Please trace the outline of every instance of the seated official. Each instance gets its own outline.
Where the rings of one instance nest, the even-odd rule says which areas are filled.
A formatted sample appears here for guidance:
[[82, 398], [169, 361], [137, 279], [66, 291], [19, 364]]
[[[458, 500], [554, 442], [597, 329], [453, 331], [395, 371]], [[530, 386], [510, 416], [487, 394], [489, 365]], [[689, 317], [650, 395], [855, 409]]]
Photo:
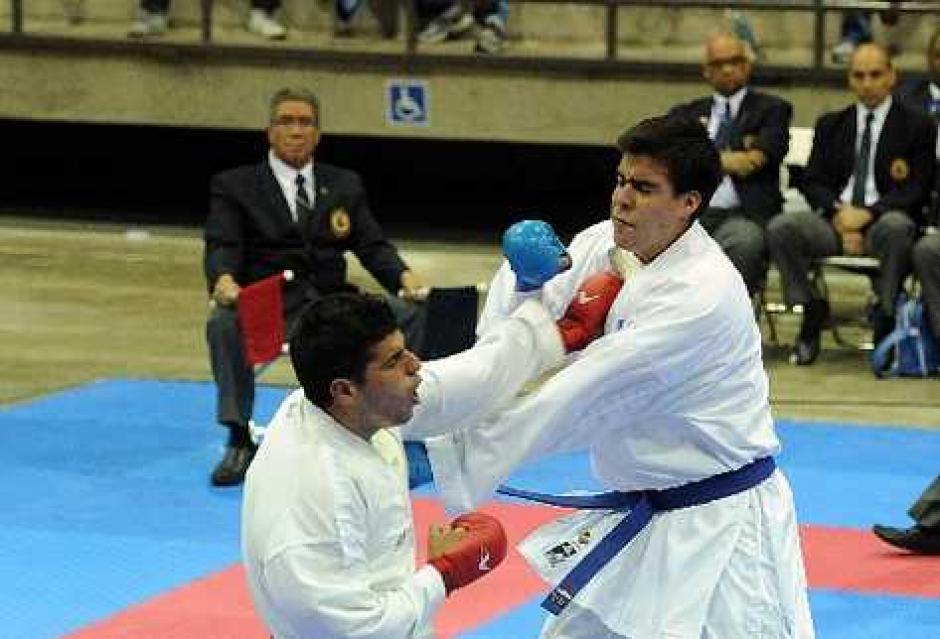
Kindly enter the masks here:
[[896, 298], [907, 275], [911, 272], [911, 251], [922, 224], [922, 211], [933, 179], [936, 126], [925, 116], [891, 98], [897, 75], [887, 51], [877, 44], [862, 44], [852, 55], [848, 73], [848, 83], [858, 101], [844, 110], [825, 114], [817, 120], [810, 158], [800, 188], [813, 210], [788, 212], [774, 218], [767, 227], [770, 254], [780, 273], [787, 305], [803, 305], [802, 324], [789, 361], [798, 365], [812, 364], [819, 356], [821, 331], [829, 315], [828, 305], [809, 280], [808, 271], [812, 259], [841, 254], [874, 256], [880, 260], [880, 271], [873, 286], [878, 300], [871, 319], [876, 343], [893, 328]]
[[[913, 260], [914, 272], [921, 285], [921, 289], [930, 323], [935, 335], [940, 335], [940, 233], [928, 232], [914, 245]], [[940, 27], [930, 37], [926, 56], [927, 66], [927, 78], [906, 84], [899, 92], [899, 96], [907, 105], [932, 117], [940, 128]], [[938, 165], [930, 201], [928, 205], [926, 222], [931, 231], [940, 228], [940, 135], [938, 135], [936, 154]]]
[[217, 421], [230, 430], [225, 455], [211, 475], [212, 484], [222, 486], [240, 484], [256, 449], [248, 430], [253, 411], [255, 381], [252, 367], [246, 362], [237, 315], [237, 304], [240, 288], [289, 268], [296, 277], [284, 287], [283, 312], [287, 326], [308, 303], [326, 294], [356, 289], [346, 281], [347, 267], [344, 252], [349, 250], [393, 297], [389, 301], [411, 343], [417, 340], [420, 327], [416, 310], [393, 296], [400, 291], [410, 299], [419, 296], [420, 282], [385, 236], [370, 211], [360, 177], [351, 171], [312, 160], [320, 135], [320, 105], [315, 95], [304, 90], [282, 89], [271, 98], [269, 124], [266, 130], [271, 150], [259, 164], [238, 167], [213, 176], [210, 187], [210, 210], [205, 229], [205, 276], [214, 305], [206, 327], [213, 375], [218, 389]]
[[752, 296], [761, 289], [765, 280], [768, 260], [765, 232], [767, 221], [781, 210], [782, 202], [779, 180], [780, 165], [788, 150], [792, 106], [783, 99], [747, 87], [752, 68], [744, 43], [732, 34], [718, 34], [708, 39], [703, 74], [714, 90], [714, 95], [674, 107], [670, 114], [692, 117], [706, 125], [711, 138], [721, 153], [723, 180], [698, 221], [723, 249], [744, 279], [748, 292]]

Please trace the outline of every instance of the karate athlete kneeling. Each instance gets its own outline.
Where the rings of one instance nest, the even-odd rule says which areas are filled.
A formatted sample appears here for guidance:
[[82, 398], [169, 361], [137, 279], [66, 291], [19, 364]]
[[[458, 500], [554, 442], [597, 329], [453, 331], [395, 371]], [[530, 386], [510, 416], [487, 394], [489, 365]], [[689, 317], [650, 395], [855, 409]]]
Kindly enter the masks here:
[[608, 279], [607, 290], [593, 289], [591, 304], [578, 306], [559, 326], [536, 300], [524, 303], [502, 325], [465, 352], [423, 365], [407, 349], [388, 306], [380, 299], [358, 294], [340, 294], [319, 300], [304, 313], [289, 344], [292, 363], [303, 388], [291, 394], [280, 407], [247, 474], [242, 515], [243, 558], [253, 600], [266, 625], [277, 639], [402, 638], [432, 637], [431, 616], [447, 594], [490, 572], [505, 557], [507, 541], [498, 520], [473, 512], [430, 531], [428, 565], [415, 571], [416, 550], [408, 488], [408, 470], [398, 425], [415, 434], [438, 432], [483, 415], [511, 399], [527, 380], [562, 361], [565, 352], [601, 333], [603, 319], [622, 282]]
[[503, 266], [492, 284], [480, 328], [483, 336], [502, 325], [525, 296], [537, 296], [557, 318], [587, 278], [617, 262], [636, 262], [606, 318], [605, 332], [538, 389], [474, 426], [425, 441], [438, 491], [451, 511], [468, 510], [487, 498], [518, 466], [552, 454], [587, 450], [595, 476], [611, 492], [598, 496], [572, 496], [564, 501], [581, 510], [537, 531], [519, 547], [543, 578], [556, 585], [542, 604], [550, 613], [540, 636], [555, 639], [737, 639], [741, 638], [810, 639], [814, 636], [791, 489], [772, 458], [780, 450], [771, 415], [760, 337], [746, 288], [738, 271], [696, 220], [720, 181], [720, 159], [704, 128], [695, 121], [663, 116], [640, 122], [617, 140], [622, 155], [611, 200], [611, 219], [580, 232], [567, 248], [572, 267], [533, 293], [520, 294], [513, 261]]

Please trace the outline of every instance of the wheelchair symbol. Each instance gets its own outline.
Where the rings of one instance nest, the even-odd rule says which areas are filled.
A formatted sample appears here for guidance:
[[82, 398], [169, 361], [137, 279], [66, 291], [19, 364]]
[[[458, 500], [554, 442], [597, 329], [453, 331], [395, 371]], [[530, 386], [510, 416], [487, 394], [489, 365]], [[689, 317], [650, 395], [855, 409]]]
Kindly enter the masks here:
[[396, 119], [409, 122], [422, 121], [425, 117], [425, 113], [423, 107], [420, 102], [411, 95], [408, 87], [403, 87], [401, 93], [395, 103], [394, 110]]
[[389, 91], [390, 100], [388, 118], [391, 124], [398, 124], [423, 125], [428, 123], [427, 91], [425, 86], [421, 83], [409, 82], [408, 83], [392, 84]]

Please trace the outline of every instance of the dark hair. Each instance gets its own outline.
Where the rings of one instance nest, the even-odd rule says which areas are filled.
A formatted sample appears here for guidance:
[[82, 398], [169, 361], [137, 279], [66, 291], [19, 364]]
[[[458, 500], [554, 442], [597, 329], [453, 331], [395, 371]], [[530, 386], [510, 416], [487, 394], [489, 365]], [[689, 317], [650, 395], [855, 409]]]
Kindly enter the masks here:
[[293, 328], [289, 344], [289, 352], [294, 370], [307, 398], [316, 405], [325, 409], [333, 403], [329, 387], [335, 379], [344, 378], [360, 383], [364, 381], [366, 367], [373, 355], [374, 347], [398, 328], [395, 318], [389, 306], [381, 297], [357, 293], [338, 293], [319, 299], [306, 308]]
[[648, 157], [663, 165], [667, 170], [675, 195], [696, 191], [701, 195], [702, 201], [692, 217], [697, 217], [708, 205], [722, 178], [720, 157], [704, 126], [693, 118], [667, 115], [644, 119], [623, 133], [617, 140], [617, 147], [624, 155]]
[[277, 109], [281, 103], [291, 101], [304, 102], [312, 107], [314, 118], [314, 123], [319, 129], [321, 120], [321, 111], [319, 99], [314, 92], [304, 89], [285, 87], [274, 93], [270, 99], [269, 106], [269, 121], [273, 121], [276, 116]]

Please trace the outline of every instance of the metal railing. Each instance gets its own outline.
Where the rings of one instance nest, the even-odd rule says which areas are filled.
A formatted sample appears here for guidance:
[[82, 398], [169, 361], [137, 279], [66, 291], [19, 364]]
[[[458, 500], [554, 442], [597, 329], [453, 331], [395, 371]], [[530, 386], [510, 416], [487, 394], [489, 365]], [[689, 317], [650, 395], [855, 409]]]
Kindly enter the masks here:
[[[620, 57], [620, 30], [619, 15], [621, 9], [655, 8], [735, 10], [765, 12], [786, 11], [810, 14], [813, 20], [812, 62], [808, 67], [763, 65], [758, 72], [766, 80], [819, 82], [827, 79], [844, 84], [843, 71], [825, 66], [826, 24], [829, 14], [846, 10], [881, 10], [892, 9], [904, 14], [940, 14], [940, 0], [563, 0], [510, 0], [515, 3], [527, 3], [547, 5], [574, 5], [604, 8], [605, 42], [603, 58], [514, 56], [512, 51], [496, 56], [442, 54], [419, 49], [417, 35], [419, 26], [416, 0], [402, 0], [406, 16], [404, 48], [401, 54], [305, 47], [228, 46], [213, 41], [213, 18], [214, 0], [200, 0], [200, 42], [196, 44], [147, 42], [146, 48], [150, 54], [159, 54], [161, 48], [168, 55], [195, 53], [202, 55], [233, 55], [265, 61], [273, 59], [296, 59], [316, 64], [355, 63], [398, 67], [407, 71], [446, 66], [580, 72], [608, 75], [628, 73], [642, 76], [666, 73], [672, 76], [698, 77], [698, 63], [626, 60]], [[39, 47], [125, 51], [145, 48], [138, 42], [31, 35], [24, 30], [24, 0], [11, 0], [11, 34], [0, 34], [0, 47]]]

